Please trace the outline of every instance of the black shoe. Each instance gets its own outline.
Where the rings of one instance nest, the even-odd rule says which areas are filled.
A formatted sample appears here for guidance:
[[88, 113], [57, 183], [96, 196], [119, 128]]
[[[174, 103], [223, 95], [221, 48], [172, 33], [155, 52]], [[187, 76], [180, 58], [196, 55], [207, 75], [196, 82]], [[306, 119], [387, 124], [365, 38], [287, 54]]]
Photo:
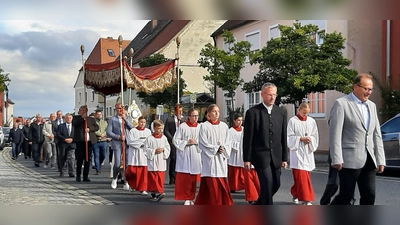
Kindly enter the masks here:
[[83, 178], [83, 181], [85, 182], [89, 182], [92, 181], [88, 178]]
[[27, 156], [23, 157], [26, 159], [27, 159]]
[[102, 173], [100, 172], [102, 171], [98, 170], [96, 171], [96, 175], [98, 175]]
[[174, 183], [175, 185], [175, 180], [174, 179], [170, 179], [169, 182], [169, 184], [173, 185]]
[[37, 167], [41, 167], [40, 166], [39, 162], [35, 162], [35, 164], [33, 164]]
[[62, 172], [60, 172], [60, 177], [63, 177], [64, 175], [64, 173]]
[[15, 160], [15, 157], [10, 158], [13, 160]]
[[76, 181], [79, 182], [81, 181], [81, 178], [80, 177], [76, 177]]
[[94, 166], [92, 166], [92, 169], [96, 169], [96, 167]]
[[75, 177], [75, 175], [73, 174], [69, 174], [69, 177]]

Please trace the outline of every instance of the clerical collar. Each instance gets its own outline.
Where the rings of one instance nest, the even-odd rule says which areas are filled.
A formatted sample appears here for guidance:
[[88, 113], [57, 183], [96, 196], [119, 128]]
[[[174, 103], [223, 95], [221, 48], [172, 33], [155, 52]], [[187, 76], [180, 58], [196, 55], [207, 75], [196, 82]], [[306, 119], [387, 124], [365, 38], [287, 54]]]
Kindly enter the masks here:
[[197, 127], [198, 123], [199, 122], [192, 123], [194, 124], [190, 123], [190, 120], [188, 119], [187, 118], [186, 123], [189, 127]]
[[242, 126], [233, 126], [232, 128], [239, 132], [242, 131]]
[[272, 109], [274, 105], [272, 104], [271, 106], [267, 106], [263, 101], [262, 103], [264, 106], [268, 111], [268, 113], [271, 113]]
[[162, 133], [158, 134], [153, 133], [153, 135], [152, 133], [153, 137], [157, 138], [161, 138], [163, 134]]
[[301, 115], [297, 114], [296, 116], [298, 117], [300, 121], [306, 121], [307, 120], [307, 116], [303, 117]]
[[207, 121], [209, 122], [213, 125], [218, 125], [220, 122], [220, 120], [217, 120], [214, 122], [210, 120]]
[[139, 126], [135, 127], [138, 128], [136, 129], [142, 131], [146, 128], [144, 127], [140, 128]]

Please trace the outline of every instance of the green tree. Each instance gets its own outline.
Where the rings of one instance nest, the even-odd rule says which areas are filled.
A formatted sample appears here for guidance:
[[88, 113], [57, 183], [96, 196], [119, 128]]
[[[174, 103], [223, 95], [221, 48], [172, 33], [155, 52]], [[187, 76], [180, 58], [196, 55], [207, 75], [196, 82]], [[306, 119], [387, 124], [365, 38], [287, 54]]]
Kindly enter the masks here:
[[[153, 108], [155, 108], [159, 105], [166, 105], [170, 110], [176, 104], [177, 98], [177, 82], [172, 86], [167, 88], [162, 92], [155, 93], [151, 94], [147, 94], [144, 92], [137, 92], [137, 96], [141, 98], [143, 102], [149, 105]], [[144, 59], [140, 61], [139, 65], [141, 68], [146, 67], [157, 65], [165, 62], [169, 60], [162, 54], [157, 53]], [[182, 71], [180, 70], [180, 98], [183, 93], [183, 89], [185, 89], [187, 85], [182, 77]]]
[[400, 100], [399, 102], [400, 96], [400, 90], [396, 90], [388, 86], [386, 86], [380, 81], [378, 77], [371, 73], [370, 73], [373, 77], [374, 78], [374, 82], [378, 87], [380, 91], [382, 100], [382, 107], [380, 110], [380, 112], [384, 120], [385, 121], [400, 113]]
[[6, 86], [8, 86], [9, 82], [11, 81], [9, 77], [9, 73], [5, 73], [3, 69], [2, 69], [0, 65], [0, 92], [2, 92], [7, 89]]
[[232, 105], [231, 106], [230, 112], [234, 112], [235, 107], [234, 103], [235, 91], [237, 87], [243, 84], [244, 80], [240, 76], [241, 69], [244, 68], [246, 59], [250, 54], [250, 50], [251, 44], [247, 41], [236, 42], [232, 33], [228, 30], [224, 30], [222, 36], [225, 43], [229, 45], [228, 51], [218, 48], [209, 43], [201, 50], [198, 62], [201, 67], [206, 68], [209, 74], [202, 77], [206, 80], [213, 82], [218, 87], [227, 92], [226, 97], [231, 98]]
[[259, 71], [252, 81], [248, 82], [243, 85], [243, 91], [248, 92], [259, 91], [264, 83], [269, 82], [274, 83], [278, 88], [278, 96], [275, 104], [284, 103], [290, 103], [294, 104], [299, 103], [310, 93], [317, 92], [323, 92], [326, 90], [336, 90], [345, 93], [351, 92], [351, 85], [357, 71], [348, 68], [351, 62], [350, 60], [345, 58], [341, 52], [344, 48], [345, 39], [341, 34], [336, 32], [330, 33], [317, 33], [323, 41], [323, 44], [317, 45], [314, 38], [318, 31], [318, 26], [312, 25], [303, 25], [294, 22], [293, 26], [278, 25], [281, 33], [281, 37], [269, 40], [264, 48], [252, 55], [251, 64], [259, 64]]

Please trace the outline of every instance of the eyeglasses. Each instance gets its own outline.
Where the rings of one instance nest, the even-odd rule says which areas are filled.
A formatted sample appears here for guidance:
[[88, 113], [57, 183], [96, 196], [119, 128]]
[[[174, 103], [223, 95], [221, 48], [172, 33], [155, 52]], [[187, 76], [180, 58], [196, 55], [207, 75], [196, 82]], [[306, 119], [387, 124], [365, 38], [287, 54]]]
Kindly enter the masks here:
[[364, 89], [365, 92], [373, 92], [374, 90], [374, 88], [370, 89], [372, 88], [367, 88], [362, 86], [359, 84], [356, 85]]

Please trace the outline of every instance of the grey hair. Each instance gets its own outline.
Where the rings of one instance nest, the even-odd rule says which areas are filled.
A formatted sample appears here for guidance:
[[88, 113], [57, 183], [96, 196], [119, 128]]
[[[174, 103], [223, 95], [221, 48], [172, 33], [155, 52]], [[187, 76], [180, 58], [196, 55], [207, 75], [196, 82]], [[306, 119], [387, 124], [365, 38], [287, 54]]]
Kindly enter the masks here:
[[266, 83], [262, 86], [261, 90], [262, 92], [265, 88], [269, 88], [272, 87], [276, 88], [276, 85], [272, 83], [268, 82]]

